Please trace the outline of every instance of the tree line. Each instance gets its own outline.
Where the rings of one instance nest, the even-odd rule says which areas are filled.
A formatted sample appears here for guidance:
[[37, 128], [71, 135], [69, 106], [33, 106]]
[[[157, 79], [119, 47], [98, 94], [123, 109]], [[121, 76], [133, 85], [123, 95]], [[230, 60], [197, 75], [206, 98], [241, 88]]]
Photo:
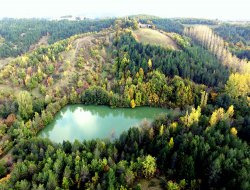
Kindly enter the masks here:
[[230, 68], [235, 72], [248, 73], [250, 73], [250, 65], [247, 60], [242, 60], [233, 55], [232, 54], [225, 45], [225, 43], [223, 39], [219, 36], [214, 33], [208, 26], [194, 26], [192, 27], [186, 27], [184, 33], [186, 35], [197, 41], [198, 43], [210, 51], [226, 66]]

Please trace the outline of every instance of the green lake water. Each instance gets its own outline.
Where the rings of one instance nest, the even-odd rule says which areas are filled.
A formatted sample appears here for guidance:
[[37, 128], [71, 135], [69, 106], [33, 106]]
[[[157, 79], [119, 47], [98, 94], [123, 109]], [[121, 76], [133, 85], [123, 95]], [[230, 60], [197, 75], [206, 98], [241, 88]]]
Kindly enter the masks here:
[[68, 140], [72, 142], [77, 139], [78, 141], [100, 138], [110, 138], [112, 139], [118, 137], [123, 132], [127, 130], [133, 126], [137, 126], [144, 120], [152, 121], [155, 118], [162, 113], [166, 113], [170, 111], [168, 109], [147, 107], [138, 107], [133, 109], [129, 108], [117, 108], [113, 109], [109, 107], [105, 106], [97, 106], [75, 105], [69, 105], [64, 107], [61, 111], [57, 113], [52, 123], [47, 126], [40, 132], [38, 136], [48, 138], [54, 142], [63, 142], [63, 140]]

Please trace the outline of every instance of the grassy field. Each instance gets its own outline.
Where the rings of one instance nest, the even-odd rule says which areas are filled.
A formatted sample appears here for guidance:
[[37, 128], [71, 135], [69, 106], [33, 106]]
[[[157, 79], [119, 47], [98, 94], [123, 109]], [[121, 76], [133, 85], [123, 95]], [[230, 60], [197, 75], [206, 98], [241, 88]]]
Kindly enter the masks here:
[[178, 50], [178, 47], [175, 41], [174, 41], [168, 36], [159, 32], [159, 31], [147, 28], [141, 28], [135, 31], [134, 30], [134, 35], [137, 40], [138, 41], [145, 44], [156, 45], [158, 45], [167, 48], [175, 50]]
[[49, 35], [45, 35], [47, 36], [42, 36], [40, 40], [36, 43], [30, 46], [29, 51], [32, 51], [38, 48], [43, 45], [48, 45], [48, 43]]
[[153, 178], [148, 180], [144, 179], [140, 180], [139, 182], [141, 185], [141, 189], [146, 190], [161, 190], [163, 189], [160, 184], [161, 182], [160, 180], [156, 178]]

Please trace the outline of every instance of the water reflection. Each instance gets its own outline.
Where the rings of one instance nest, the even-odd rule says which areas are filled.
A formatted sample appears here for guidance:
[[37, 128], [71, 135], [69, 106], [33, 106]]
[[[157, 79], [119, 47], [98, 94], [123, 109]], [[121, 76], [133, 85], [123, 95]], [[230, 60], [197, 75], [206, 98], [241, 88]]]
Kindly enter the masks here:
[[96, 106], [74, 105], [70, 105], [63, 108], [56, 116], [53, 122], [40, 132], [38, 136], [46, 137], [56, 142], [61, 142], [64, 140], [68, 140], [72, 142], [77, 139], [81, 141], [84, 140], [89, 140], [95, 138], [114, 138], [119, 136], [123, 131], [128, 130], [132, 126], [138, 125], [144, 118], [150, 121], [152, 121], [158, 114], [169, 111], [167, 109], [144, 107], [140, 107], [135, 109], [125, 108], [121, 108], [113, 109], [106, 106]]

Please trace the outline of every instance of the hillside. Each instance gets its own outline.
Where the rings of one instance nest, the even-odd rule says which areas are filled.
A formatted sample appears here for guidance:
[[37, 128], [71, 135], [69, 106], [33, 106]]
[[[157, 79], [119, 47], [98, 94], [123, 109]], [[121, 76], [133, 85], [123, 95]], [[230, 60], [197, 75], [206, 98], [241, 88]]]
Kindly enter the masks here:
[[[101, 22], [92, 23], [97, 31], [88, 33], [78, 33], [83, 30], [92, 31], [92, 29], [73, 25], [75, 29], [70, 37], [69, 27], [50, 35], [47, 39], [63, 39], [44, 46], [38, 46], [18, 57], [12, 59], [0, 69], [0, 189], [85, 189], [171, 189], [249, 189], [250, 161], [250, 122], [250, 76], [244, 68], [239, 71], [239, 64], [223, 61], [233, 57], [225, 47], [225, 57], [216, 55], [217, 47], [224, 48], [222, 39], [214, 35], [212, 30], [205, 28], [186, 28], [185, 33], [179, 32], [182, 25], [173, 21], [158, 19], [159, 25], [169, 29], [161, 32], [150, 29], [139, 29], [137, 20], [127, 19], [117, 19], [111, 27], [107, 28], [109, 21], [103, 26]], [[37, 134], [54, 120], [56, 114], [64, 107], [72, 104], [95, 105], [104, 105], [114, 108], [124, 107], [133, 109], [140, 106], [169, 108], [173, 111], [160, 116], [150, 124], [146, 122], [125, 132], [116, 140], [102, 139], [85, 140], [72, 142], [55, 143], [47, 139], [37, 137]], [[209, 32], [212, 37], [203, 38], [205, 32]], [[195, 20], [191, 22], [207, 22], [203, 20]], [[240, 62], [239, 58], [233, 58]]]
[[[2, 70], [0, 75], [2, 80], [0, 86], [2, 90], [6, 89], [8, 86], [13, 87], [13, 90], [19, 91], [28, 88], [32, 92], [35, 97], [37, 96], [40, 97], [41, 93], [39, 90], [42, 84], [48, 87], [47, 95], [51, 92], [56, 88], [66, 86], [72, 83], [72, 78], [76, 70], [82, 70], [81, 75], [84, 76], [91, 73], [98, 66], [94, 64], [97, 62], [97, 58], [95, 57], [94, 52], [99, 52], [99, 51], [94, 48], [98, 48], [98, 40], [102, 40], [101, 34], [86, 34], [88, 35], [77, 36], [70, 39], [59, 42], [51, 46], [43, 47], [39, 48], [28, 54], [23, 56], [24, 57], [17, 58], [10, 62], [6, 68]], [[17, 71], [12, 74], [11, 80], [5, 80], [10, 76], [7, 74], [9, 70], [13, 70], [17, 65], [22, 71]], [[30, 61], [34, 57], [42, 60], [42, 62], [37, 65], [32, 67]], [[22, 79], [18, 77], [18, 72], [27, 72], [28, 74]], [[48, 52], [48, 54], [42, 54], [42, 58], [38, 55], [35, 54], [45, 51], [52, 51], [53, 56]], [[41, 78], [40, 84], [37, 83], [38, 76], [41, 71], [45, 72]], [[52, 81], [50, 86], [48, 81], [48, 79], [54, 80]], [[84, 65], [80, 66], [80, 60], [82, 61]], [[100, 50], [100, 58], [102, 55]], [[100, 59], [100, 61], [104, 61]]]
[[156, 45], [175, 50], [177, 50], [179, 49], [175, 41], [173, 40], [168, 36], [167, 35], [160, 32], [159, 31], [147, 28], [141, 28], [135, 31], [134, 30], [135, 39], [144, 44]]
[[50, 44], [63, 39], [68, 38], [73, 35], [89, 32], [99, 31], [105, 28], [109, 28], [113, 23], [114, 19], [89, 20], [73, 21], [64, 20], [60, 21], [52, 21], [44, 19], [14, 19], [7, 18], [0, 20], [0, 58], [12, 57], [16, 57], [25, 53], [28, 52], [31, 47], [38, 43], [43, 36], [47, 36], [49, 33], [48, 42]]

